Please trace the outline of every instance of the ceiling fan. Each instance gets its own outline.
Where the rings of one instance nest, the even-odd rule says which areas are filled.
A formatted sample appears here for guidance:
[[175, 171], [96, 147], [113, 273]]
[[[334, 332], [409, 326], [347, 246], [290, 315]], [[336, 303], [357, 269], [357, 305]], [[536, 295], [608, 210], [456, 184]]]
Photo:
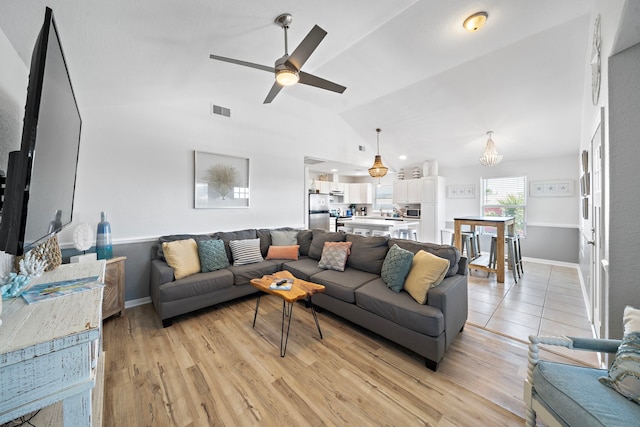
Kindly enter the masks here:
[[263, 103], [271, 103], [275, 97], [284, 86], [289, 86], [298, 83], [304, 84], [339, 93], [343, 93], [346, 89], [345, 87], [302, 71], [301, 68], [326, 35], [326, 31], [316, 25], [311, 30], [290, 56], [288, 53], [288, 48], [287, 31], [292, 20], [291, 14], [285, 13], [280, 15], [275, 19], [275, 23], [284, 29], [285, 55], [275, 61], [275, 66], [271, 67], [240, 60], [215, 55], [211, 54], [209, 58], [213, 59], [250, 67], [274, 73], [276, 80]]

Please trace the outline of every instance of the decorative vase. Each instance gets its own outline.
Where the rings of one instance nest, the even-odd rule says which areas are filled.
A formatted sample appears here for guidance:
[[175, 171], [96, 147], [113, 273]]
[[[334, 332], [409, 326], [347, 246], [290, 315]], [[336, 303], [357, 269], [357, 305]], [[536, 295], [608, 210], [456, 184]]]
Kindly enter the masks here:
[[96, 246], [97, 259], [108, 259], [112, 258], [112, 249], [111, 228], [110, 224], [107, 220], [106, 212], [101, 212], [101, 221], [98, 225], [97, 229]]

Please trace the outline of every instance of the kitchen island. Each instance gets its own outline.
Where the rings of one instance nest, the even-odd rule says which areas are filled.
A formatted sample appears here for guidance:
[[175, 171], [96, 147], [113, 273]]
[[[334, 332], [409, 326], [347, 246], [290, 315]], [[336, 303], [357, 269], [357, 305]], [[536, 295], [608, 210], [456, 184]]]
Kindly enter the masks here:
[[396, 218], [382, 219], [372, 219], [364, 217], [355, 217], [350, 221], [344, 221], [344, 228], [346, 232], [351, 233], [363, 234], [368, 236], [377, 235], [387, 235], [394, 238], [403, 237], [417, 240], [417, 230], [420, 224], [418, 221], [407, 221]]

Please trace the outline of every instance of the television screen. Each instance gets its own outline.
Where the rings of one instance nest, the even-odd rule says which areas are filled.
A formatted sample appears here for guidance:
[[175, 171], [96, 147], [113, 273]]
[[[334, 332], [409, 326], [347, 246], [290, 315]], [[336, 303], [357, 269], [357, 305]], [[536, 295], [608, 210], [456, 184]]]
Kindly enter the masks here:
[[81, 119], [70, 80], [52, 10], [47, 7], [43, 25], [35, 45], [31, 65], [20, 153], [13, 155], [15, 164], [8, 164], [7, 183], [0, 227], [0, 249], [16, 255], [22, 254], [71, 222], [72, 216], [81, 126]]

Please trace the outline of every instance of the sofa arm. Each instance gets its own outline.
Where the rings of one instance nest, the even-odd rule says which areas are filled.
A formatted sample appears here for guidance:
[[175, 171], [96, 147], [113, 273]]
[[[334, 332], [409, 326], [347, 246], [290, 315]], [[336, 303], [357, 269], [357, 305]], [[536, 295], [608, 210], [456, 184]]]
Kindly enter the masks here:
[[427, 304], [438, 309], [442, 312], [445, 324], [446, 340], [446, 347], [463, 327], [467, 319], [468, 309], [468, 279], [466, 275], [456, 274], [444, 279], [441, 284], [429, 290], [427, 297]]
[[174, 272], [172, 268], [164, 261], [160, 259], [155, 259], [151, 261], [150, 274], [150, 284], [152, 288], [156, 288], [165, 283], [170, 282], [174, 280]]

